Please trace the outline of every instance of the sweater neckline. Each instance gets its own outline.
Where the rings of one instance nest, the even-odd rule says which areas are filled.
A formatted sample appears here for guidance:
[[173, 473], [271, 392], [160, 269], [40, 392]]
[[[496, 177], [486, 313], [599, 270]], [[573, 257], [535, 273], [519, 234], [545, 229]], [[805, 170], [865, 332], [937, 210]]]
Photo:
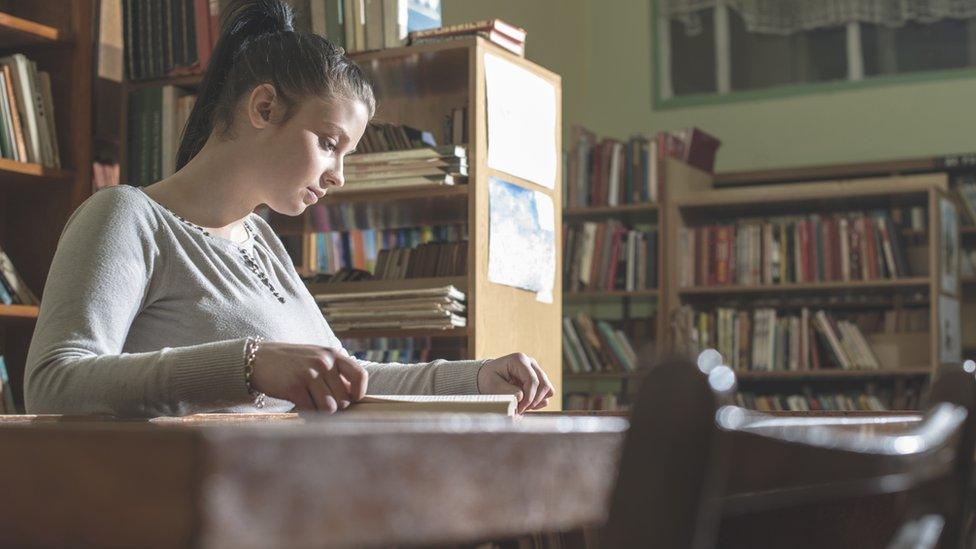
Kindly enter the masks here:
[[184, 224], [193, 228], [195, 232], [199, 232], [209, 240], [218, 242], [226, 246], [230, 246], [240, 249], [250, 249], [255, 239], [255, 231], [250, 225], [246, 218], [243, 222], [248, 238], [240, 243], [221, 236], [216, 235], [204, 228], [192, 223], [157, 201], [152, 197], [141, 187], [133, 187], [152, 204], [156, 207], [165, 211], [169, 215]]

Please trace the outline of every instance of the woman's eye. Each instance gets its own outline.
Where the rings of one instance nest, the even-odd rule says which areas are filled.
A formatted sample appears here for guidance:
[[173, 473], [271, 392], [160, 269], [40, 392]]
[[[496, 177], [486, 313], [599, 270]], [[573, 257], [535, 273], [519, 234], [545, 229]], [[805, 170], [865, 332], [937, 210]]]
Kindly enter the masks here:
[[331, 151], [335, 151], [338, 145], [333, 141], [329, 139], [325, 138], [320, 138], [319, 143], [320, 143], [320, 147], [326, 150]]

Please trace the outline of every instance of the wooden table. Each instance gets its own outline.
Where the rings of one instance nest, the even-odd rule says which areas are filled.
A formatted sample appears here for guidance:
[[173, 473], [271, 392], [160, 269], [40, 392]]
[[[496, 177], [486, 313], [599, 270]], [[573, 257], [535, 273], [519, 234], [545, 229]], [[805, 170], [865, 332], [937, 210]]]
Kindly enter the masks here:
[[600, 524], [604, 519], [627, 421], [623, 418], [574, 416], [513, 418], [455, 415], [328, 417], [287, 414], [256, 421], [239, 415], [145, 422], [93, 421], [89, 418], [35, 417], [0, 418], [0, 541], [13, 546], [185, 547], [223, 548], [310, 547], [350, 547], [467, 542]]

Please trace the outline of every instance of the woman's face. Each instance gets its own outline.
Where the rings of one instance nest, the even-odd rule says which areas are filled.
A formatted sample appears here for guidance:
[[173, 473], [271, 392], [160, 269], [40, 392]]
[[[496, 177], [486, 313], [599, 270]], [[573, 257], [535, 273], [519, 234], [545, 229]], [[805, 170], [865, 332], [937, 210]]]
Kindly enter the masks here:
[[271, 186], [264, 200], [272, 210], [285, 215], [298, 215], [324, 196], [329, 186], [343, 186], [343, 158], [354, 150], [365, 130], [369, 117], [367, 107], [359, 100], [336, 98], [326, 100], [316, 97], [308, 97], [296, 106], [294, 114], [282, 124], [273, 125], [272, 133], [266, 134], [263, 145], [266, 149], [268, 172], [265, 179]]

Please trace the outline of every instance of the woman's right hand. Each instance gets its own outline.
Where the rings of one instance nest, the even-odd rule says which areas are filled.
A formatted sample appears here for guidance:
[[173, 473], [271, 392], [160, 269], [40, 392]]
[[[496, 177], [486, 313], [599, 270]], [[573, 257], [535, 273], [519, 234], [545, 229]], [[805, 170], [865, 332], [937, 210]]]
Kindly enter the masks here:
[[270, 342], [262, 342], [255, 355], [251, 380], [252, 388], [269, 396], [290, 401], [296, 405], [296, 410], [317, 410], [332, 413], [347, 407], [352, 403], [362, 399], [366, 392], [369, 375], [361, 365], [338, 350], [320, 346]]

